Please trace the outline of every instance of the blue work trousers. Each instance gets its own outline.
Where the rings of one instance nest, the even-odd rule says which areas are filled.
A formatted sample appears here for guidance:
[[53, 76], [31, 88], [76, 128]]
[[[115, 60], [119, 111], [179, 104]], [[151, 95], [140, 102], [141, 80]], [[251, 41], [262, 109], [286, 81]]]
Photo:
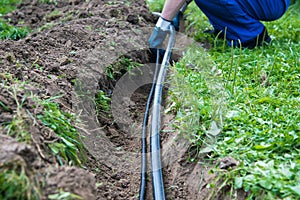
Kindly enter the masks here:
[[238, 45], [239, 41], [242, 43], [252, 40], [262, 33], [264, 29], [264, 25], [259, 21], [272, 21], [280, 18], [285, 12], [289, 6], [290, 0], [195, 0], [197, 5], [208, 18], [210, 22], [216, 31], [223, 31], [228, 41], [233, 41], [235, 46]]

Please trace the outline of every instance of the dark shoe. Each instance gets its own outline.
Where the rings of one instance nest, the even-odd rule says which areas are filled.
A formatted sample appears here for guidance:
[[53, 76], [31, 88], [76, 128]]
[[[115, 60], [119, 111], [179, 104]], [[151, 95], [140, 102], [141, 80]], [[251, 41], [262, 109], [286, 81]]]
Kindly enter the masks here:
[[263, 31], [256, 37], [253, 39], [249, 41], [242, 43], [242, 47], [245, 48], [253, 49], [254, 48], [259, 46], [263, 46], [264, 43], [269, 43], [271, 42], [271, 38], [268, 34], [268, 32], [266, 28], [264, 27]]

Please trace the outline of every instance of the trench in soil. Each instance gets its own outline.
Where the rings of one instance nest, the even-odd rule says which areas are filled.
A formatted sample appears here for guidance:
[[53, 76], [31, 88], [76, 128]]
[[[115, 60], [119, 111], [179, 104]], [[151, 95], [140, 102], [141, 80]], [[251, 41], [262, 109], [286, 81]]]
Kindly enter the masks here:
[[[96, 175], [98, 185], [97, 192], [98, 199], [137, 199], [139, 191], [141, 159], [140, 153], [141, 149], [141, 131], [147, 98], [150, 91], [154, 67], [154, 64], [143, 64], [143, 66], [134, 69], [128, 72], [124, 69], [116, 69], [120, 71], [115, 74], [115, 79], [112, 80], [106, 77], [99, 80], [98, 89], [104, 91], [106, 95], [111, 98], [111, 111], [89, 111], [97, 114], [94, 125], [95, 129], [85, 136], [85, 142], [94, 159], [91, 163], [91, 169]], [[184, 186], [178, 186], [170, 176], [171, 171], [167, 166], [164, 170], [166, 193], [167, 199], [183, 199], [185, 191]], [[141, 53], [133, 53], [140, 57], [124, 56], [134, 62], [145, 63], [153, 63], [153, 59], [147, 50]], [[151, 176], [150, 167], [148, 164], [148, 173], [147, 192], [146, 199], [152, 199]], [[162, 131], [161, 135], [162, 141], [162, 147], [173, 139], [171, 134], [166, 131]], [[163, 129], [171, 129], [169, 124], [173, 118], [165, 115], [162, 124]], [[167, 96], [167, 89], [164, 89], [163, 99]], [[117, 62], [109, 66], [119, 65]], [[147, 142], [149, 143], [149, 130]], [[174, 162], [174, 157], [173, 160], [167, 162]], [[149, 144], [147, 151], [149, 153]], [[178, 195], [181, 191], [182, 195]]]
[[[142, 73], [148, 73], [149, 67], [146, 71], [142, 68], [148, 68], [144, 65], [140, 67], [128, 72], [124, 69], [117, 69], [120, 70], [117, 77], [113, 80], [99, 80], [99, 88], [105, 92], [111, 99], [111, 101], [118, 101], [116, 102], [111, 102], [111, 109], [118, 113], [114, 114], [112, 110], [108, 113], [103, 113], [99, 112], [97, 118], [101, 127], [104, 127], [105, 136], [107, 137], [116, 153], [115, 155], [119, 158], [118, 163], [114, 164], [110, 163], [111, 167], [111, 176], [106, 177], [109, 184], [98, 188], [98, 194], [104, 194], [105, 199], [137, 199], [139, 190], [140, 177], [141, 143], [141, 134], [142, 122], [145, 110], [146, 103], [151, 86], [151, 83], [144, 83], [136, 76], [143, 76]], [[146, 198], [151, 200], [151, 177], [149, 171], [148, 176], [148, 189]], [[130, 57], [129, 59], [135, 62], [137, 59], [139, 63], [149, 63], [148, 59], [139, 59]], [[97, 178], [103, 181], [101, 173]], [[121, 191], [114, 194], [114, 191]], [[118, 119], [114, 120], [114, 115]], [[119, 64], [111, 64], [113, 66]], [[149, 147], [146, 151], [149, 152]], [[120, 78], [124, 76], [123, 80]]]

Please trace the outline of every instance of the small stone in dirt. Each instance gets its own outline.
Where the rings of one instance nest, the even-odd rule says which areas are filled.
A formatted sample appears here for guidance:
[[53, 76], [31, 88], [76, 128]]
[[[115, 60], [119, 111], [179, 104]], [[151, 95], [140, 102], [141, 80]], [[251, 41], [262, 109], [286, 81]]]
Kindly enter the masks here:
[[80, 13], [78, 17], [81, 18], [88, 18], [90, 16], [88, 12], [84, 11]]
[[113, 10], [110, 10], [110, 16], [113, 17], [118, 17], [119, 13], [119, 10], [115, 9], [111, 9]]
[[[59, 71], [59, 66], [55, 65], [48, 67], [49, 71], [50, 72], [54, 73], [58, 73]], [[50, 77], [52, 77], [51, 75]]]
[[125, 179], [120, 179], [120, 180], [117, 184], [118, 187], [124, 188], [128, 188], [129, 184], [130, 184], [129, 181], [128, 181]]
[[66, 47], [70, 48], [72, 45], [72, 41], [70, 40], [68, 40], [65, 44]]
[[69, 58], [66, 56], [64, 56], [58, 59], [58, 60], [60, 64], [60, 66], [63, 66], [69, 64], [71, 62]]
[[111, 178], [116, 180], [120, 180], [121, 178], [120, 174], [116, 173], [117, 174], [113, 174], [111, 177]]
[[139, 20], [138, 16], [134, 15], [128, 15], [127, 17], [127, 21], [133, 24], [138, 24]]
[[73, 5], [77, 5], [82, 1], [80, 0], [69, 0], [69, 3]]
[[222, 169], [228, 169], [230, 167], [235, 167], [239, 165], [239, 162], [233, 158], [229, 156], [230, 157], [226, 157], [222, 159], [221, 159], [219, 168]]
[[7, 61], [12, 62], [10, 63], [15, 63], [16, 62], [16, 58], [14, 54], [10, 52], [11, 53], [7, 53], [5, 57]]

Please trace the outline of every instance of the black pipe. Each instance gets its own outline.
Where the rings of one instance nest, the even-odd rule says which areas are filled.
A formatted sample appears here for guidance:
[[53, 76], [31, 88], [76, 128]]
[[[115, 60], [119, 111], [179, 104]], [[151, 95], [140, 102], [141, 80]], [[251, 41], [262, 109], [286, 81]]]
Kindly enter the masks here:
[[151, 135], [150, 139], [151, 159], [152, 180], [153, 190], [153, 196], [154, 200], [165, 200], [165, 196], [163, 179], [162, 172], [161, 156], [160, 139], [160, 121], [161, 119], [160, 114], [161, 110], [162, 92], [163, 84], [165, 76], [168, 66], [171, 55], [175, 42], [175, 28], [171, 24], [170, 29], [170, 35], [168, 45], [160, 69], [156, 83], [154, 96], [151, 120]]
[[151, 103], [152, 98], [156, 82], [159, 65], [159, 50], [157, 50], [155, 70], [151, 87], [148, 97], [146, 105], [146, 107], [143, 120], [142, 131], [141, 146], [142, 144], [141, 151], [141, 173], [140, 184], [139, 199], [141, 200], [145, 200], [146, 188], [147, 182], [146, 184], [147, 174], [147, 128], [149, 116], [149, 110]]

